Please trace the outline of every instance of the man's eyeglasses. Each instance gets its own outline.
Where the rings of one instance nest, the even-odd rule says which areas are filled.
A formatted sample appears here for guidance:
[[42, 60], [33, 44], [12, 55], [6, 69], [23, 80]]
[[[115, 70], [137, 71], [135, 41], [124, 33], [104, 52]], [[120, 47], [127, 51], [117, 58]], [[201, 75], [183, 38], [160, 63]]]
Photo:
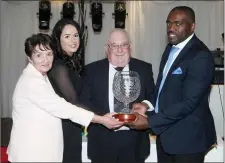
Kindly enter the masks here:
[[112, 45], [107, 44], [108, 47], [113, 50], [117, 50], [119, 48], [124, 49], [128, 49], [130, 46], [130, 44], [126, 43], [128, 44], [115, 45], [117, 44], [110, 44]]

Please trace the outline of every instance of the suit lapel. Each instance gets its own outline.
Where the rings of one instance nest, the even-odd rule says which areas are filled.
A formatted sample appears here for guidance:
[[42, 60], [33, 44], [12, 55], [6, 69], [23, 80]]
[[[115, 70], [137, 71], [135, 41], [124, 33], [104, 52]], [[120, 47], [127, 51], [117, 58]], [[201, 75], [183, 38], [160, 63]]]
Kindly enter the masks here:
[[173, 63], [167, 75], [167, 76], [171, 76], [170, 75], [174, 69], [175, 68], [176, 68], [179, 63], [186, 57], [189, 57], [186, 55], [190, 52], [188, 52], [191, 48], [195, 42], [196, 36], [194, 35], [193, 37], [185, 46], [180, 52], [179, 54]]
[[170, 52], [170, 48], [171, 50], [172, 45], [168, 44], [162, 56], [161, 62], [160, 63], [159, 72], [156, 84], [156, 91], [157, 93], [162, 79], [163, 74], [163, 70], [168, 59], [169, 54]]
[[106, 109], [105, 111], [109, 112], [110, 111], [109, 106], [109, 100], [108, 98], [109, 94], [108, 96], [109, 92], [108, 93], [109, 85], [109, 63], [107, 59], [105, 59], [104, 63], [103, 61], [103, 66], [101, 68], [101, 73], [98, 74], [100, 74], [99, 78], [100, 76], [99, 80], [101, 80], [100, 82], [101, 84], [96, 87], [102, 88], [98, 90], [100, 91], [99, 92], [101, 91], [99, 90], [103, 90], [101, 92], [102, 102], [103, 100], [104, 109]]
[[132, 62], [134, 62], [132, 58], [131, 57], [129, 64], [129, 71], [135, 71], [136, 69], [135, 68], [135, 64]]
[[160, 73], [162, 73], [164, 68], [169, 56], [170, 51], [172, 47], [172, 45], [170, 44], [168, 44], [163, 54], [160, 65]]

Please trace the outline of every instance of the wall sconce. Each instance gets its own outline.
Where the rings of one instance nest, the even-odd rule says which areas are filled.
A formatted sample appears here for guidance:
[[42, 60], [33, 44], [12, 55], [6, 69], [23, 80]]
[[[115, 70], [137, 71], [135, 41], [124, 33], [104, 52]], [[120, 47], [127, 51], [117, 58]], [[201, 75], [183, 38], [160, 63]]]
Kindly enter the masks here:
[[125, 2], [117, 1], [119, 2], [115, 2], [114, 7], [114, 11], [116, 11], [112, 14], [115, 18], [115, 28], [123, 28], [124, 30], [125, 26], [125, 20], [127, 15], [128, 17], [128, 13], [126, 13], [126, 2]]
[[91, 4], [91, 10], [90, 14], [92, 17], [92, 27], [95, 33], [96, 32], [100, 32], [102, 28], [102, 17], [104, 14], [102, 10], [103, 10], [102, 3], [98, 2], [95, 2]]
[[51, 2], [48, 0], [43, 0], [39, 1], [39, 13], [37, 13], [37, 15], [39, 18], [39, 29], [42, 30], [49, 30], [50, 18], [52, 16], [51, 9]]
[[75, 13], [75, 8], [74, 3], [70, 2], [66, 2], [63, 4], [63, 8], [61, 14], [62, 17], [68, 19], [72, 19], [73, 21]]

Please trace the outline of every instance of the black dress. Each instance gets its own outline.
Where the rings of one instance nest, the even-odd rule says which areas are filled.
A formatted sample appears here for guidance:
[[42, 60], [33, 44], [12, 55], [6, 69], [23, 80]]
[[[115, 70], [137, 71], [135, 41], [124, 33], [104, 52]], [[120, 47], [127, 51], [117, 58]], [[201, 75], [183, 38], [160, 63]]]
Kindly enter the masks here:
[[[78, 105], [78, 97], [80, 93], [81, 87], [81, 79], [78, 74], [72, 61], [68, 56], [66, 60], [64, 60], [59, 58], [55, 59], [52, 68], [48, 73], [48, 77], [56, 93], [67, 101], [73, 104]], [[63, 163], [82, 163], [81, 155], [82, 147], [82, 126], [78, 124], [71, 122], [73, 121], [63, 119], [62, 122], [63, 133], [64, 139], [64, 144]]]

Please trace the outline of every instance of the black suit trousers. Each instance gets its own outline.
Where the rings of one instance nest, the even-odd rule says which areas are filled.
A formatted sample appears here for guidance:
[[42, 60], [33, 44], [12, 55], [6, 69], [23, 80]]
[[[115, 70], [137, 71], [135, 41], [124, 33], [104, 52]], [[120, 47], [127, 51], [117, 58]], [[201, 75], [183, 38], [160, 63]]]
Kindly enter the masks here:
[[129, 135], [130, 136], [133, 134], [129, 132], [131, 131], [123, 130], [125, 131], [117, 131], [113, 133], [112, 134], [111, 140], [113, 143], [114, 141], [113, 146], [108, 147], [112, 149], [111, 152], [113, 151], [113, 152], [110, 158], [106, 157], [102, 155], [102, 157], [92, 158], [92, 163], [144, 163], [145, 161], [145, 159], [138, 158], [135, 156], [136, 152], [136, 148], [140, 149], [139, 148], [138, 146], [134, 145], [132, 139], [129, 139]]
[[172, 155], [165, 152], [162, 146], [160, 139], [160, 137], [158, 136], [156, 141], [157, 151], [157, 155], [158, 163], [204, 163], [205, 152], [202, 152], [190, 154], [181, 154], [175, 155], [177, 154], [172, 154]]

